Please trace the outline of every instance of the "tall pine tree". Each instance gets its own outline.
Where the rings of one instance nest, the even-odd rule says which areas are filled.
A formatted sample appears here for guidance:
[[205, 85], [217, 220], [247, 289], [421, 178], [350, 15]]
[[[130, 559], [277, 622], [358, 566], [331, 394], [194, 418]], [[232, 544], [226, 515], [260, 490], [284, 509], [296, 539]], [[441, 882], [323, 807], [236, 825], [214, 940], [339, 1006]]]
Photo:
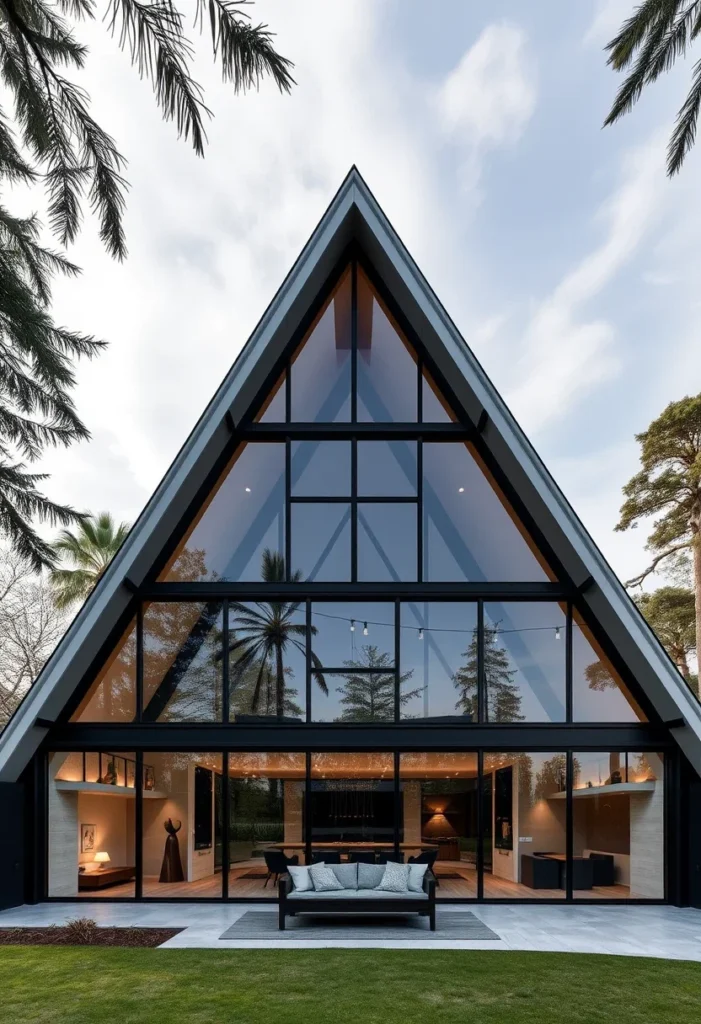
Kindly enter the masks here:
[[[359, 657], [354, 660], [343, 662], [348, 671], [342, 674], [345, 680], [344, 686], [338, 688], [339, 702], [344, 709], [337, 721], [346, 722], [365, 722], [390, 721], [394, 720], [395, 696], [395, 675], [390, 655], [380, 651], [376, 645], [367, 645], [360, 648]], [[400, 676], [400, 708], [422, 692], [420, 688], [407, 692], [402, 692], [402, 686], [413, 676], [413, 669]], [[374, 671], [357, 671], [361, 669]]]
[[[525, 717], [520, 713], [521, 699], [518, 684], [514, 683], [515, 670], [511, 668], [508, 654], [499, 641], [499, 622], [494, 626], [484, 628], [484, 673], [486, 689], [487, 720], [491, 722], [509, 722], [522, 721]], [[453, 683], [460, 693], [455, 708], [462, 713], [471, 715], [474, 721], [478, 721], [478, 638], [476, 630], [469, 647], [463, 654], [466, 661], [453, 676]]]

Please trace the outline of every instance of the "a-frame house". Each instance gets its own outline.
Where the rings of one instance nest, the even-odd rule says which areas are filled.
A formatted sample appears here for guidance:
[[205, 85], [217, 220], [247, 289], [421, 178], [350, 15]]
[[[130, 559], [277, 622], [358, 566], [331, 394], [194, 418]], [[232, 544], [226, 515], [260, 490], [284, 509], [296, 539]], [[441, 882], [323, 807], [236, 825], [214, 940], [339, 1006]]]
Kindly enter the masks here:
[[433, 862], [443, 900], [660, 901], [701, 906], [701, 717], [699, 703], [651, 632], [415, 265], [356, 169], [352, 169], [259, 324], [125, 542], [0, 739], [0, 907], [43, 900], [272, 899], [275, 874], [288, 857], [379, 860], [422, 856]]

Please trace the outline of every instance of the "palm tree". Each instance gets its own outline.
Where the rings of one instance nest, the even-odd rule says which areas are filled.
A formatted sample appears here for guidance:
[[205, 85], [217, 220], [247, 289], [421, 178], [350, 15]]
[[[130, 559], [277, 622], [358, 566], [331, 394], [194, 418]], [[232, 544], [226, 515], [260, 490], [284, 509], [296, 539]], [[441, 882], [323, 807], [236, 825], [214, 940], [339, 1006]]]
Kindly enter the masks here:
[[[619, 33], [606, 47], [609, 54], [608, 63], [617, 71], [630, 70], [617, 95], [604, 125], [612, 124], [630, 111], [641, 95], [645, 87], [653, 82], [664, 72], [670, 70], [678, 57], [683, 56], [701, 33], [701, 0], [643, 0], [630, 18], [625, 21]], [[701, 106], [701, 60], [693, 66], [691, 88], [678, 114], [667, 150], [667, 172], [670, 177], [679, 171], [686, 156], [694, 144], [698, 117]]]
[[95, 516], [89, 515], [82, 520], [75, 532], [66, 529], [62, 531], [52, 548], [58, 557], [67, 559], [72, 567], [52, 569], [50, 580], [57, 608], [66, 608], [75, 603], [86, 599], [102, 575], [128, 534], [130, 526], [122, 521], [117, 527], [110, 513], [102, 512]]
[[[253, 665], [258, 668], [251, 703], [251, 712], [256, 713], [260, 704], [263, 684], [272, 675], [275, 688], [276, 717], [284, 717], [286, 702], [285, 653], [293, 648], [306, 656], [306, 625], [293, 621], [301, 606], [300, 602], [287, 603], [275, 601], [246, 604], [231, 601], [229, 607], [236, 617], [232, 621], [234, 637], [229, 644], [229, 656], [236, 657], [231, 669], [232, 685], [237, 685]], [[284, 557], [266, 548], [263, 553], [261, 574], [263, 582], [272, 584], [285, 582], [285, 566]], [[319, 658], [311, 651], [312, 674], [323, 693], [329, 694]], [[299, 571], [292, 576], [291, 583], [300, 582], [302, 577]]]

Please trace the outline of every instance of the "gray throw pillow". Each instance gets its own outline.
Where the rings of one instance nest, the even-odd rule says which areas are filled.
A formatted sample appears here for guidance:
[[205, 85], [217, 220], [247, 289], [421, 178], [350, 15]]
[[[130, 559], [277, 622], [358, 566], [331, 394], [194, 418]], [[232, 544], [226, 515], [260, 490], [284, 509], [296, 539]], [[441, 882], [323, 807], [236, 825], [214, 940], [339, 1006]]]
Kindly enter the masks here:
[[381, 882], [376, 888], [381, 891], [386, 891], [398, 893], [404, 893], [409, 891], [408, 883], [409, 881], [409, 865], [401, 864], [392, 862], [388, 862]]
[[425, 874], [428, 868], [427, 864], [408, 864], [409, 872], [408, 887], [411, 892], [423, 892], [423, 883]]
[[309, 869], [309, 872], [316, 891], [324, 892], [325, 891], [341, 890], [345, 887], [339, 881], [330, 866], [323, 863], [313, 864]]
[[360, 863], [358, 865], [358, 889], [373, 889], [377, 887], [384, 876], [385, 866]]
[[358, 886], [358, 866], [355, 862], [329, 865], [338, 880], [345, 889], [357, 890]]
[[299, 866], [289, 865], [287, 870], [293, 882], [294, 891], [309, 891], [313, 889], [313, 884], [309, 872], [308, 866]]

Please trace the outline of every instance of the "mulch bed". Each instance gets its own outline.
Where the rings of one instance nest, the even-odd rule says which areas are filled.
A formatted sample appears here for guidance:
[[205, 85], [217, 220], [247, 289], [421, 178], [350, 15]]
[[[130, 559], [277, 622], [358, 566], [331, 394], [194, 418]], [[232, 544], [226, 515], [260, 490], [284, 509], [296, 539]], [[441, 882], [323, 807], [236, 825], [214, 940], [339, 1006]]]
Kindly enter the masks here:
[[73, 945], [136, 947], [157, 947], [179, 933], [182, 929], [127, 927], [122, 928], [112, 927], [97, 928], [89, 935], [82, 938], [76, 936], [74, 930], [61, 926], [50, 926], [42, 928], [0, 928], [0, 945]]

